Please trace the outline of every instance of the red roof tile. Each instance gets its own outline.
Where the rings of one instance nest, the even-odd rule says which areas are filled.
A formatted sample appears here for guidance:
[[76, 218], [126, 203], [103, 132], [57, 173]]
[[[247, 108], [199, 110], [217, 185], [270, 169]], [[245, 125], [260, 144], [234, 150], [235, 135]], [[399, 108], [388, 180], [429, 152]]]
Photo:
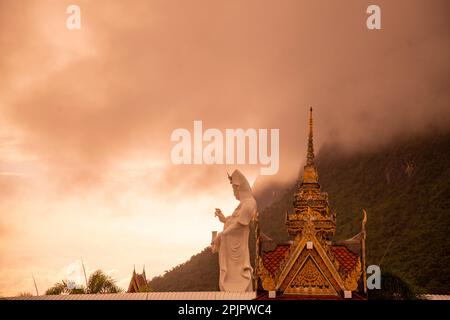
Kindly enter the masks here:
[[278, 245], [274, 250], [266, 252], [264, 252], [263, 259], [263, 264], [267, 271], [268, 271], [273, 275], [274, 275], [279, 266], [281, 262], [285, 257], [288, 251], [289, 251], [290, 245], [285, 244], [287, 245]]
[[359, 258], [360, 257], [345, 246], [341, 245], [337, 246], [333, 246], [331, 247], [332, 253], [335, 258], [339, 263], [340, 267], [342, 268], [344, 272], [348, 273], [352, 271], [355, 267], [358, 262]]

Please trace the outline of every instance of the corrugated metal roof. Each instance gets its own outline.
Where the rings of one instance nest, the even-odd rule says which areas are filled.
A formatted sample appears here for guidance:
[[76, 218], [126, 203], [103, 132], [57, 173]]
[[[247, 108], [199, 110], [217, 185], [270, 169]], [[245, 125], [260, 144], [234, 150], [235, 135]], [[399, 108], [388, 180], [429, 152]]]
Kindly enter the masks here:
[[421, 297], [419, 298], [426, 300], [450, 300], [450, 295], [431, 294], [424, 294], [419, 296]]
[[49, 295], [25, 297], [18, 297], [0, 298], [0, 299], [15, 300], [251, 300], [256, 298], [256, 292], [149, 292], [147, 293], [128, 293], [106, 294], [83, 294], [61, 295]]

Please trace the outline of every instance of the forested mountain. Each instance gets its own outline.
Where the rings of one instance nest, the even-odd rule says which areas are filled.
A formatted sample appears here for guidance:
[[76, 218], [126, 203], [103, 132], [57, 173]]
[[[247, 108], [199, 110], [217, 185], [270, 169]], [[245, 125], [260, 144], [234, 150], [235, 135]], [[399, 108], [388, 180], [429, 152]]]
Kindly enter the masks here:
[[[391, 272], [399, 276], [418, 292], [439, 293], [450, 293], [450, 242], [447, 238], [450, 230], [450, 134], [440, 134], [436, 133], [407, 139], [403, 138], [376, 150], [354, 153], [345, 153], [336, 145], [324, 145], [316, 158], [322, 190], [329, 194], [330, 206], [337, 214], [337, 232], [334, 240], [342, 240], [352, 236], [360, 231], [361, 211], [364, 207], [368, 211], [367, 234], [367, 263], [380, 265], [382, 270]], [[217, 254], [212, 254], [208, 248], [186, 262], [172, 269], [164, 275], [151, 279], [150, 286], [157, 291], [177, 291], [218, 290], [218, 269]], [[260, 211], [260, 225], [263, 232], [277, 242], [282, 242], [289, 239], [284, 224], [286, 210], [292, 210], [292, 203], [295, 184], [284, 188], [278, 184], [273, 192], [271, 186], [258, 186], [257, 200], [266, 207]]]

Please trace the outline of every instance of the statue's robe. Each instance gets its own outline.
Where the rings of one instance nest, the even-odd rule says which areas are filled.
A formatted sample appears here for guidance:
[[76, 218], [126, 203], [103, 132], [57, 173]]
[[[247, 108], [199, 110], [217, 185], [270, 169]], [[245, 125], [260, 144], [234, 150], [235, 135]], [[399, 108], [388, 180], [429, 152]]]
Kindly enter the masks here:
[[231, 216], [226, 217], [223, 232], [218, 235], [213, 245], [213, 251], [219, 251], [219, 263], [220, 269], [219, 286], [221, 291], [236, 292], [253, 291], [253, 284], [252, 280], [253, 270], [250, 263], [249, 246], [249, 233], [250, 223], [255, 215], [257, 210], [257, 205], [255, 200], [252, 195], [250, 186], [245, 178], [237, 169], [232, 176], [233, 184], [239, 184], [239, 197], [240, 203]]

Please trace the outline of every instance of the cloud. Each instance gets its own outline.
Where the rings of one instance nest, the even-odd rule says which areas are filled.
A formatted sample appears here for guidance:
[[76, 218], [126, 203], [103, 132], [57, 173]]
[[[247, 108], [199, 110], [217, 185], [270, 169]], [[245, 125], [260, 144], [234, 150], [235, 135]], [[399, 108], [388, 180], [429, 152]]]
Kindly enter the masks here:
[[[249, 2], [245, 4], [197, 1], [195, 5], [135, 1], [133, 6], [124, 7], [120, 2], [109, 2], [106, 10], [104, 5], [82, 2], [83, 28], [77, 33], [60, 27], [65, 6], [47, 2], [40, 3], [25, 11], [37, 27], [20, 19], [15, 23], [7, 18], [12, 34], [19, 33], [17, 42], [10, 35], [2, 47], [4, 67], [11, 83], [28, 77], [27, 86], [9, 92], [9, 102], [5, 108], [11, 122], [25, 132], [26, 138], [32, 144], [28, 148], [41, 156], [56, 169], [72, 168], [80, 178], [72, 182], [84, 185], [86, 175], [96, 179], [100, 172], [96, 168], [107, 170], [111, 161], [126, 156], [132, 149], [145, 148], [165, 155], [170, 152], [169, 135], [177, 127], [191, 127], [194, 119], [202, 119], [208, 126], [220, 128], [249, 127], [280, 127], [282, 136], [282, 152], [298, 161], [303, 142], [306, 111], [309, 105], [315, 106], [319, 143], [334, 136], [351, 146], [387, 139], [395, 132], [417, 130], [431, 122], [444, 127], [448, 122], [448, 63], [447, 24], [441, 9], [447, 3], [437, 2], [425, 7], [419, 2], [380, 2], [383, 13], [383, 31], [376, 33], [365, 29], [363, 4], [355, 1], [345, 5], [319, 1], [313, 4], [297, 1], [275, 6], [269, 3]], [[60, 61], [57, 68], [53, 67], [55, 59]], [[384, 122], [383, 131], [379, 127], [380, 122]]]

